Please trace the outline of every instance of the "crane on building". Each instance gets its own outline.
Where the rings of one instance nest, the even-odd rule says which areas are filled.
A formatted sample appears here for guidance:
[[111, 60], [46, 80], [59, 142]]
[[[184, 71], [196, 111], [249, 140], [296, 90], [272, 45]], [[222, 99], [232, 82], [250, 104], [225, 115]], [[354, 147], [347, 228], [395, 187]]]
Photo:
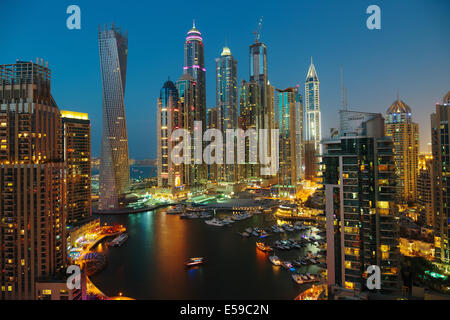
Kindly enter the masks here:
[[261, 30], [262, 26], [263, 16], [261, 16], [260, 21], [259, 21], [257, 30], [254, 32], [255, 36], [255, 43], [258, 43], [260, 38]]

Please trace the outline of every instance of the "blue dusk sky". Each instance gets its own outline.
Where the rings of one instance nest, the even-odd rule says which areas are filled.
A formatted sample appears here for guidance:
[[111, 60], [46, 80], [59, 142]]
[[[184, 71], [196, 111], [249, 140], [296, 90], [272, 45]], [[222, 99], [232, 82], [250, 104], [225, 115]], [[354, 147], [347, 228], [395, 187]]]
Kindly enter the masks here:
[[[174, 81], [182, 75], [184, 59], [184, 38], [194, 19], [204, 38], [208, 107], [215, 107], [215, 61], [226, 41], [238, 63], [238, 81], [249, 78], [248, 46], [254, 41], [254, 32], [262, 15], [261, 40], [268, 46], [268, 72], [270, 83], [279, 89], [299, 84], [303, 91], [306, 74], [312, 55], [320, 80], [323, 135], [328, 135], [330, 127], [336, 127], [341, 98], [340, 81], [340, 64], [344, 70], [344, 83], [347, 90], [349, 110], [385, 113], [398, 94], [412, 108], [415, 120], [420, 126], [421, 151], [427, 151], [430, 138], [429, 116], [435, 109], [435, 105], [450, 89], [450, 18], [450, 0], [401, 0], [379, 1], [352, 0], [238, 1], [190, 1], [92, 0], [50, 1], [0, 0], [0, 64], [12, 64], [18, 59], [28, 61], [43, 58], [52, 70], [52, 91], [59, 108], [89, 113], [92, 124], [92, 154], [97, 157], [100, 152], [102, 109], [102, 97], [97, 32], [98, 26], [113, 22], [128, 32], [129, 40], [125, 105], [126, 109], [130, 156], [137, 159], [156, 157], [156, 102], [161, 87], [168, 77]], [[71, 3], [81, 7], [81, 30], [68, 30], [66, 26], [66, 9]], [[373, 3], [381, 8], [381, 30], [368, 30], [366, 8]]]

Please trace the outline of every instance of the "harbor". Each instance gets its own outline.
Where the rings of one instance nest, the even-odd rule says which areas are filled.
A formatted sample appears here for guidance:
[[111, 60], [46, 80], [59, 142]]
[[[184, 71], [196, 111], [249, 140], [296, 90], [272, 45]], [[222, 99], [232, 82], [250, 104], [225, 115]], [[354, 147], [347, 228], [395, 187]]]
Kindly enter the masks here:
[[[320, 260], [323, 237], [320, 236], [320, 230], [312, 226], [273, 219], [273, 215], [257, 210], [243, 210], [232, 213], [228, 210], [220, 210], [202, 207], [185, 210], [186, 206], [175, 206], [129, 215], [101, 215], [102, 223], [123, 225], [127, 230], [128, 238], [120, 248], [108, 250], [108, 267], [91, 277], [92, 282], [108, 296], [116, 296], [119, 291], [127, 296], [139, 299], [159, 298], [168, 299], [293, 299], [318, 281], [293, 282], [293, 274], [316, 275], [318, 280], [323, 269]], [[280, 261], [280, 265], [275, 265], [270, 258], [274, 254]], [[200, 218], [201, 214], [209, 216]], [[183, 218], [185, 214], [191, 215]]]

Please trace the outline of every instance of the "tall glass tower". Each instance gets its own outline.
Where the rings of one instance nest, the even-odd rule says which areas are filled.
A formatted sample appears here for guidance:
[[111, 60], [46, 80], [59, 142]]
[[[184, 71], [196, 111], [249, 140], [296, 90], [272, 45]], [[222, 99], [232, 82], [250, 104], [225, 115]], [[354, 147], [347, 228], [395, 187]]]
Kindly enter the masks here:
[[99, 210], [107, 210], [119, 208], [119, 204], [120, 195], [124, 193], [129, 181], [129, 161], [128, 144], [124, 102], [127, 58], [128, 37], [127, 33], [121, 33], [120, 29], [116, 29], [114, 25], [110, 28], [99, 28], [99, 50], [102, 81], [103, 97], [103, 131], [102, 136], [99, 190]]
[[268, 86], [267, 63], [267, 49], [265, 45], [257, 40], [256, 40], [254, 44], [250, 45], [249, 50], [249, 54], [250, 82], [254, 81], [259, 85], [261, 93], [260, 92], [262, 107], [259, 114], [257, 114], [257, 128], [269, 128], [268, 119], [269, 112], [268, 110], [267, 86]]
[[[216, 101], [218, 114], [217, 116], [218, 120], [217, 127], [224, 135], [227, 129], [235, 130], [238, 126], [238, 104], [237, 81], [237, 62], [233, 57], [229, 48], [225, 46], [220, 57], [216, 59]], [[234, 182], [236, 179], [236, 165], [219, 165], [218, 168], [219, 180], [226, 182]], [[222, 149], [224, 163], [226, 163], [226, 155]]]
[[[184, 48], [184, 53], [185, 61], [183, 69], [184, 69], [184, 73], [192, 77], [195, 83], [195, 108], [193, 121], [201, 121], [202, 125], [201, 130], [202, 136], [207, 124], [206, 119], [206, 71], [204, 61], [204, 46], [201, 32], [195, 27], [195, 20], [193, 26], [188, 32], [186, 38]], [[196, 170], [198, 174], [194, 181], [191, 182], [198, 185], [201, 181], [206, 179], [206, 167], [202, 164], [197, 163], [202, 159], [194, 161], [196, 162]], [[206, 144], [203, 143], [203, 149]], [[198, 158], [198, 155], [194, 157]]]
[[196, 106], [199, 110], [199, 116], [202, 118], [194, 120], [205, 121], [206, 119], [206, 71], [204, 63], [204, 48], [203, 39], [201, 33], [195, 26], [195, 21], [193, 27], [187, 34], [184, 48], [185, 56], [184, 73], [193, 77], [196, 83]]
[[318, 76], [311, 57], [311, 64], [308, 71], [305, 83], [305, 130], [306, 128], [305, 140], [309, 141], [313, 141], [316, 152], [319, 152], [321, 136], [321, 122], [320, 99], [320, 84]]

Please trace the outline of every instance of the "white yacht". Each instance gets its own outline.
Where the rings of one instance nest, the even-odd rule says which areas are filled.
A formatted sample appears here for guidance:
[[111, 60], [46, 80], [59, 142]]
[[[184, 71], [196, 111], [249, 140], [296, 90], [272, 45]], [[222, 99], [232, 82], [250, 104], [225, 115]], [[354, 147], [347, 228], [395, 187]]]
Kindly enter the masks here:
[[218, 226], [224, 226], [224, 223], [221, 221], [215, 218], [214, 218], [210, 220], [206, 220], [205, 223], [209, 225]]
[[276, 256], [269, 256], [269, 259], [272, 263], [273, 264], [277, 266], [281, 265], [281, 260]]

